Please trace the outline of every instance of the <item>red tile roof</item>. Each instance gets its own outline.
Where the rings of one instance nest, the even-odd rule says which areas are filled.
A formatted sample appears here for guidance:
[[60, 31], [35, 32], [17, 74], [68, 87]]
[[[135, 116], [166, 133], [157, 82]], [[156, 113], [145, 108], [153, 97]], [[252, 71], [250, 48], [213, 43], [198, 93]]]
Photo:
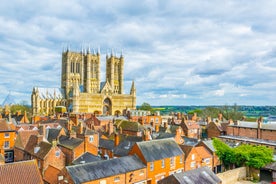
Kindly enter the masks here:
[[47, 182], [51, 184], [56, 183], [58, 183], [58, 175], [60, 172], [60, 170], [50, 165], [49, 165], [46, 170], [45, 170], [43, 179]]
[[30, 160], [28, 161], [16, 162], [8, 164], [2, 165], [0, 165], [0, 175], [1, 175], [0, 179], [0, 183], [7, 184], [43, 184], [43, 181], [38, 168], [35, 160]]
[[24, 131], [19, 131], [15, 142], [15, 147], [23, 149], [25, 149], [26, 146], [28, 142], [31, 135], [38, 135], [38, 131], [36, 130], [28, 130]]

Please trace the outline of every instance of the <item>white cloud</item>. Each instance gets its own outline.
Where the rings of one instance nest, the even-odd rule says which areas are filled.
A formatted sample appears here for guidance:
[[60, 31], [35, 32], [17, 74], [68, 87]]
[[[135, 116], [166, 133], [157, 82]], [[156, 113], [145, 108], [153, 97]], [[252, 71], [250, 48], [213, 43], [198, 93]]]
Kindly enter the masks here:
[[273, 9], [276, 5], [275, 1], [258, 2], [234, 1], [151, 1], [145, 0], [138, 3], [124, 0], [120, 0], [115, 3], [111, 1], [101, 1], [90, 3], [83, 1], [36, 1], [4, 0], [0, 7], [0, 60], [1, 66], [0, 103], [10, 91], [14, 91], [15, 96], [19, 99], [23, 98], [30, 101], [30, 93], [34, 85], [50, 87], [60, 85], [61, 50], [64, 45], [69, 44], [73, 50], [80, 50], [82, 44], [96, 48], [100, 45], [102, 56], [102, 71], [105, 67], [105, 54], [113, 48], [119, 54], [123, 48], [125, 57], [125, 79], [129, 81], [136, 80], [138, 104], [147, 101], [153, 104], [165, 105], [170, 104], [186, 105], [193, 104], [231, 104], [235, 102], [239, 104], [275, 105], [276, 98], [273, 93], [276, 89], [275, 83], [276, 73], [276, 28], [275, 23], [276, 13]]

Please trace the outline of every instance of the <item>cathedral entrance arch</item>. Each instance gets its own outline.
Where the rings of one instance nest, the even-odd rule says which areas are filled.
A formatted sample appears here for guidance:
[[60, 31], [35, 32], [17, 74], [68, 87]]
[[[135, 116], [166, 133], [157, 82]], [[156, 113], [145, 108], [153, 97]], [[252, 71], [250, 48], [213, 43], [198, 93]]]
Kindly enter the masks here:
[[103, 114], [106, 115], [111, 115], [112, 113], [111, 114], [112, 110], [112, 104], [110, 99], [109, 98], [105, 98], [105, 100], [103, 102]]

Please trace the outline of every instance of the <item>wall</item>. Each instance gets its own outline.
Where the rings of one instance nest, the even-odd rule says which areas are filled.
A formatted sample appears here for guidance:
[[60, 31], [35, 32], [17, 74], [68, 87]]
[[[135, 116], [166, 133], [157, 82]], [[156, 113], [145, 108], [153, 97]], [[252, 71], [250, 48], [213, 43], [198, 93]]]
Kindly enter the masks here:
[[218, 177], [222, 180], [222, 184], [232, 184], [239, 180], [245, 179], [246, 177], [246, 167], [242, 167], [240, 168], [239, 168], [231, 170], [221, 173], [217, 174]]

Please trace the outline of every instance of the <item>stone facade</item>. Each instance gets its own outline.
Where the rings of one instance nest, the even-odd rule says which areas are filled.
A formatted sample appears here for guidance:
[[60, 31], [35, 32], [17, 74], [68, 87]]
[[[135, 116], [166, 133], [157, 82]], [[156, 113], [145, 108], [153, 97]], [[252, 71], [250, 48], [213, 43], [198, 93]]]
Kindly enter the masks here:
[[123, 73], [124, 69], [124, 58], [122, 54], [120, 57], [115, 56], [112, 54], [106, 56], [106, 77], [105, 82], [100, 82], [100, 53], [90, 53], [90, 51], [84, 52], [73, 52], [68, 50], [62, 53], [62, 63], [61, 84], [61, 88], [44, 88], [34, 87], [31, 98], [33, 111], [33, 115], [37, 115], [41, 114], [48, 115], [54, 114], [55, 108], [57, 106], [65, 106], [69, 112], [80, 113], [78, 112], [88, 113], [116, 115], [121, 114], [127, 109], [136, 109], [136, 89], [133, 81], [129, 94], [124, 94], [123, 90], [124, 88], [124, 77]]

